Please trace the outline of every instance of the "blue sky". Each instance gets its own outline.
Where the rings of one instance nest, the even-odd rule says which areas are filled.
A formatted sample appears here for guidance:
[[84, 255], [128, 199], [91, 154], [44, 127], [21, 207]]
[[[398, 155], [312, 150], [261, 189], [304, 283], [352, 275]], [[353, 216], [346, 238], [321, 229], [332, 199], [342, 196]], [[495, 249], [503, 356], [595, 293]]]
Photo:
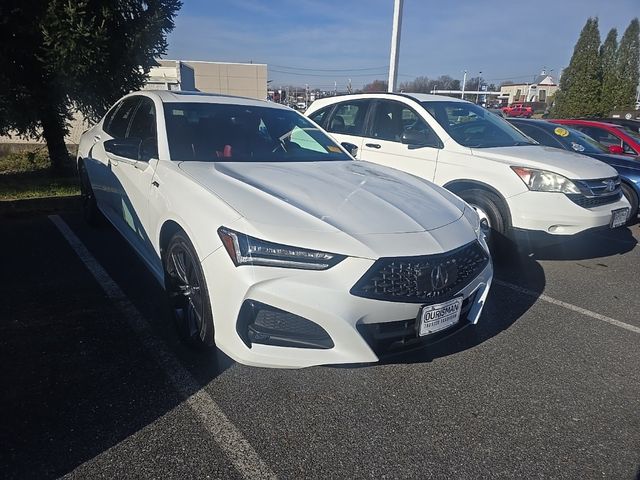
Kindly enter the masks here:
[[[269, 65], [269, 78], [274, 86], [308, 84], [312, 87], [332, 89], [335, 81], [343, 91], [350, 77], [355, 89], [376, 78], [386, 80], [389, 61], [393, 0], [183, 0], [184, 4], [176, 19], [176, 27], [169, 37], [169, 47], [166, 57], [171, 59], [265, 63]], [[481, 71], [484, 79], [497, 84], [502, 80], [527, 81], [544, 67], [556, 74], [567, 65], [580, 31], [589, 16], [599, 16], [601, 37], [605, 36], [610, 28], [617, 27], [620, 37], [632, 18], [640, 15], [640, 0], [565, 0], [547, 1], [451, 0], [446, 1], [404, 0], [399, 70], [399, 83], [423, 75], [433, 77], [444, 74], [461, 79], [465, 69], [474, 77]]]

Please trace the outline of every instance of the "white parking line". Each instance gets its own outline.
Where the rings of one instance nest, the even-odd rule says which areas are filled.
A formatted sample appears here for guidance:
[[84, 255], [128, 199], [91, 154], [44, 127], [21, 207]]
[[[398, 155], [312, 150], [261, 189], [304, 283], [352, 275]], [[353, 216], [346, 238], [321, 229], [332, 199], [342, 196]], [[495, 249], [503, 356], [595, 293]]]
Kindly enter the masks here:
[[239, 473], [245, 478], [277, 478], [275, 474], [259, 456], [248, 441], [223, 412], [215, 401], [198, 383], [170, 352], [164, 342], [154, 334], [148, 323], [120, 288], [59, 215], [52, 215], [48, 218], [53, 222], [84, 264], [100, 285], [108, 297], [120, 311], [147, 351], [164, 370], [171, 382], [180, 394], [185, 398], [187, 403]]
[[496, 279], [492, 283], [502, 286], [531, 297], [538, 298], [549, 303], [554, 304], [595, 319], [606, 322], [615, 326], [640, 334], [640, 328], [612, 318], [557, 299], [548, 296], [544, 294], [536, 293], [535, 291], [529, 290], [513, 284]]

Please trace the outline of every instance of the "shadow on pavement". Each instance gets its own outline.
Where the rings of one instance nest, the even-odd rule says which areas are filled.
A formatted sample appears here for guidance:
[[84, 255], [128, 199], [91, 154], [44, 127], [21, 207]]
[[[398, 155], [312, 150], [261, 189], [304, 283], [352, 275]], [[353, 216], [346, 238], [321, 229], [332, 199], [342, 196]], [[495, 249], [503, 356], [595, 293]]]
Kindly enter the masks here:
[[[53, 478], [64, 474], [121, 442], [162, 417], [184, 401], [163, 370], [146, 351], [121, 314], [110, 301], [64, 239], [46, 217], [40, 216], [27, 219], [0, 221], [0, 231], [3, 241], [0, 258], [4, 273], [0, 278], [0, 290], [6, 294], [0, 304], [0, 363], [2, 367], [2, 386], [0, 392], [0, 478]], [[176, 337], [168, 315], [162, 290], [129, 248], [119, 248], [124, 244], [117, 242], [109, 245], [123, 276], [128, 277], [128, 284], [120, 286], [128, 293], [144, 295], [148, 304], [136, 305], [151, 325], [150, 329], [184, 365], [196, 365], [194, 375], [198, 389], [219, 375], [230, 364], [211, 353], [207, 360], [173, 342]], [[115, 232], [109, 230], [96, 233], [107, 243], [114, 239]]]
[[533, 257], [539, 260], [582, 260], [620, 255], [633, 250], [637, 243], [631, 229], [638, 229], [637, 225], [628, 228], [606, 229], [589, 232], [570, 238], [564, 239], [561, 243], [543, 248], [532, 248], [531, 253]]

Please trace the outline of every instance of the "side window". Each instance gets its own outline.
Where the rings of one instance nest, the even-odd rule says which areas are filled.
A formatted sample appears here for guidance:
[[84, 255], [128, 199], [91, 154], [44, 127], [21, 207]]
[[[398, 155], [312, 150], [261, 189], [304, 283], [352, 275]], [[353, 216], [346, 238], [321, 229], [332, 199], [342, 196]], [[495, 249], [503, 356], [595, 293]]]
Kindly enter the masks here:
[[142, 98], [138, 107], [136, 110], [128, 130], [127, 138], [132, 138], [139, 139], [141, 143], [140, 149], [139, 160], [147, 161], [153, 158], [157, 158], [158, 153], [157, 142], [155, 105], [152, 100], [148, 98]]
[[402, 121], [402, 107], [400, 103], [389, 101], [379, 101], [376, 105], [372, 128], [372, 137], [382, 140], [395, 141], [399, 142], [403, 128]]
[[329, 132], [350, 135], [362, 135], [364, 129], [364, 125], [366, 114], [370, 101], [366, 100], [356, 100], [349, 102], [345, 102], [338, 105], [334, 111], [326, 127]]
[[630, 145], [625, 142], [624, 141], [622, 147], [623, 149], [625, 154], [639, 155], [640, 153], [640, 152], [636, 152]]
[[140, 97], [132, 97], [123, 101], [122, 103], [115, 113], [108, 127], [108, 130], [105, 130], [108, 134], [115, 138], [125, 138], [131, 118], [140, 100]]
[[411, 108], [405, 105], [401, 105], [400, 118], [402, 129], [400, 136], [400, 140], [402, 140], [402, 135], [406, 132], [419, 132], [424, 140], [425, 143], [431, 145], [441, 143], [438, 136], [436, 134], [426, 122]]
[[333, 106], [328, 106], [330, 107], [326, 107], [311, 115], [310, 116], [309, 118], [320, 126], [324, 127], [323, 123], [325, 122], [328, 115]]

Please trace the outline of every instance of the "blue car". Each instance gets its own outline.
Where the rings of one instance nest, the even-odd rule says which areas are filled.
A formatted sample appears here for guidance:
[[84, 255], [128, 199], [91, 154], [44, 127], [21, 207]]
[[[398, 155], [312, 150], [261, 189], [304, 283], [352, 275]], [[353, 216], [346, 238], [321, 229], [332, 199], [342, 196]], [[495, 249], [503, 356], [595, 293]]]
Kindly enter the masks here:
[[628, 223], [633, 223], [637, 219], [640, 195], [640, 157], [631, 157], [627, 155], [618, 155], [609, 153], [608, 149], [590, 137], [581, 132], [563, 125], [559, 125], [542, 120], [513, 118], [507, 120], [522, 132], [542, 145], [559, 148], [583, 154], [607, 163], [618, 171], [621, 179], [621, 187], [624, 195], [632, 206]]

